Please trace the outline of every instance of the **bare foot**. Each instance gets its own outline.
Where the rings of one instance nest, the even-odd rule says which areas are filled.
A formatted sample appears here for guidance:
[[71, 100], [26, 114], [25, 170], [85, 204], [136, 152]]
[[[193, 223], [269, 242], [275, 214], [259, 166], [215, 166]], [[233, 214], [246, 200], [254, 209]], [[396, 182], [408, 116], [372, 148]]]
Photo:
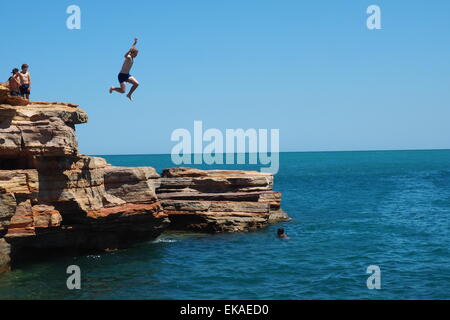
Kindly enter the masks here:
[[113, 91], [113, 87], [112, 86], [109, 90], [110, 95]]
[[133, 101], [133, 100], [132, 96], [128, 94], [127, 97], [129, 99], [131, 100], [129, 101]]

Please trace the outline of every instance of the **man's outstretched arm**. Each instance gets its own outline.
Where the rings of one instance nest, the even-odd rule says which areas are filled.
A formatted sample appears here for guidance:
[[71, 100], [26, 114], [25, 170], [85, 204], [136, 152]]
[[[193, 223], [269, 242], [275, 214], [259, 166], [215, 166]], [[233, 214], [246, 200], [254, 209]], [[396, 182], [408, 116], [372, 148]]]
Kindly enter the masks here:
[[134, 38], [134, 42], [132, 46], [127, 52], [124, 56], [126, 59], [130, 53], [133, 49], [136, 49], [136, 47], [135, 47], [138, 41], [138, 38]]

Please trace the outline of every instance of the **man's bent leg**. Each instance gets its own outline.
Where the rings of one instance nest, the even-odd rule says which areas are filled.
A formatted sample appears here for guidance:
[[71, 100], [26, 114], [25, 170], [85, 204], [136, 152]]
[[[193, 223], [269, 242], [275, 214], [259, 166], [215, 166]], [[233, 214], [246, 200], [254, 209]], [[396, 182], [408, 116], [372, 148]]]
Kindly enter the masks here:
[[134, 77], [130, 77], [127, 81], [133, 85], [129, 92], [127, 96], [131, 101], [132, 99], [132, 95], [139, 85], [139, 83]]
[[122, 82], [120, 85], [120, 87], [112, 87], [110, 88], [110, 92], [111, 94], [114, 90], [115, 91], [122, 94], [126, 92], [126, 86], [125, 82]]

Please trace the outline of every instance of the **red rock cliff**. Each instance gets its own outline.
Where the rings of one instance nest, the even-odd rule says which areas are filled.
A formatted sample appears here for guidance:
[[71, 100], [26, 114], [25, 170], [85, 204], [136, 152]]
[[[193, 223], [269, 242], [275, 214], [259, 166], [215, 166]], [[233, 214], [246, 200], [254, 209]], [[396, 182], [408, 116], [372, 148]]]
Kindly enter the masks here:
[[73, 248], [78, 249], [110, 249], [124, 247], [136, 241], [157, 238], [169, 223], [155, 194], [154, 185], [158, 183], [159, 176], [154, 169], [149, 167], [137, 168], [112, 167], [104, 159], [79, 155], [74, 125], [87, 122], [87, 114], [75, 105], [59, 103], [29, 103], [18, 98], [11, 99], [0, 85], [0, 272], [8, 269], [11, 259], [21, 258], [22, 253], [39, 249]]

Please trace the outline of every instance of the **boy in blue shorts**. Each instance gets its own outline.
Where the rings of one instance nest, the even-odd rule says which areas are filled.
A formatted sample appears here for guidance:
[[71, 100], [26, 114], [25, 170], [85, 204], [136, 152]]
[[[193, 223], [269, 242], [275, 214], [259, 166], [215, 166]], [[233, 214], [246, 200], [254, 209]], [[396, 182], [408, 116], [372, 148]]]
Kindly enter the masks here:
[[134, 60], [138, 54], [138, 51], [135, 46], [136, 46], [138, 40], [136, 37], [132, 46], [127, 52], [124, 56], [125, 58], [122, 68], [118, 76], [118, 80], [120, 84], [120, 87], [112, 87], [108, 90], [111, 94], [114, 90], [115, 91], [122, 94], [126, 92], [126, 86], [125, 82], [131, 83], [133, 85], [128, 94], [127, 93], [127, 97], [132, 101], [132, 95], [139, 85], [139, 82], [135, 78], [130, 75], [130, 72], [134, 62]]
[[29, 100], [31, 87], [31, 77], [29, 71], [28, 72], [29, 67], [27, 64], [23, 64], [21, 68], [22, 70], [18, 73], [19, 75], [20, 81], [21, 83], [20, 88], [20, 92], [21, 96]]

